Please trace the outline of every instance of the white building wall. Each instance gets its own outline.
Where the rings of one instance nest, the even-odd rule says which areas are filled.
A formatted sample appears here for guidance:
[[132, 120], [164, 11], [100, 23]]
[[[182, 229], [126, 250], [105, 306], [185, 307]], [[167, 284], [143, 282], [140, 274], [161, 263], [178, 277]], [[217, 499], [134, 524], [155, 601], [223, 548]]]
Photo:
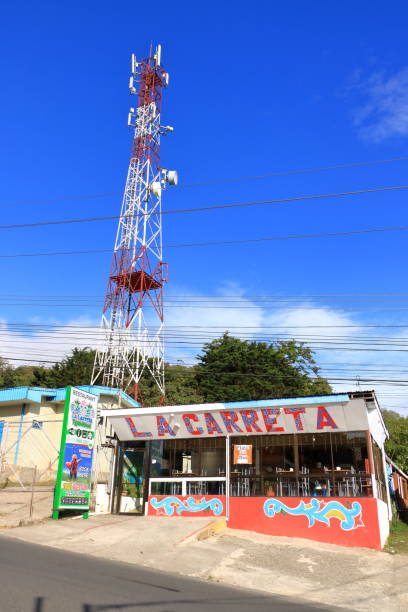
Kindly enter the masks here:
[[377, 405], [373, 402], [366, 402], [369, 427], [372, 436], [380, 448], [382, 448], [386, 439], [387, 434], [380, 411]]
[[387, 503], [386, 503], [381, 500], [377, 499], [377, 509], [378, 515], [380, 536], [381, 544], [381, 548], [383, 548], [386, 542], [389, 535], [390, 529], [390, 524], [388, 512], [388, 507]]

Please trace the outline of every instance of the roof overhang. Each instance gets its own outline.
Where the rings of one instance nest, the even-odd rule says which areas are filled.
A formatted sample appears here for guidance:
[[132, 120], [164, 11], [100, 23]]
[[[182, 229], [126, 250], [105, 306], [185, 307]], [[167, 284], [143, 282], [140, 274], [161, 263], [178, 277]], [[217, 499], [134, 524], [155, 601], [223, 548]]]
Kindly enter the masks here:
[[230, 435], [257, 435], [293, 433], [316, 433], [328, 431], [363, 431], [368, 429], [367, 412], [364, 399], [350, 399], [348, 394], [336, 394], [336, 395], [252, 401], [141, 408], [122, 410], [102, 410], [101, 415], [107, 418], [119, 439], [123, 441], [136, 440], [154, 440], [225, 436]]

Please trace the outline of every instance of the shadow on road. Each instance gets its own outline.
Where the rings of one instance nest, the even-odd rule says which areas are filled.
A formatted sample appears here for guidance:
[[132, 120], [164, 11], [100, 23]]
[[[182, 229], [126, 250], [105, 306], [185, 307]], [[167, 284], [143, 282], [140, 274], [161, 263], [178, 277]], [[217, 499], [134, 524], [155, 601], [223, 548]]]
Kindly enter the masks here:
[[37, 597], [34, 599], [34, 603], [33, 612], [44, 612], [44, 604], [45, 598], [43, 597]]

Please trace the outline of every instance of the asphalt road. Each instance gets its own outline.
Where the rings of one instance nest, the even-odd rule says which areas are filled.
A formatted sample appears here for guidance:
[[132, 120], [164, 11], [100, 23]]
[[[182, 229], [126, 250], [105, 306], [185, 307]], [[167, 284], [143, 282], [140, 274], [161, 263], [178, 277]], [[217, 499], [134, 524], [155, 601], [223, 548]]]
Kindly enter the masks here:
[[180, 611], [215, 612], [308, 612], [331, 609], [277, 597], [264, 595], [254, 591], [233, 588], [147, 569], [134, 565], [102, 560], [94, 557], [67, 552], [20, 541], [4, 536], [0, 536], [0, 573], [1, 579], [0, 612], [106, 612], [123, 611], [176, 612]]

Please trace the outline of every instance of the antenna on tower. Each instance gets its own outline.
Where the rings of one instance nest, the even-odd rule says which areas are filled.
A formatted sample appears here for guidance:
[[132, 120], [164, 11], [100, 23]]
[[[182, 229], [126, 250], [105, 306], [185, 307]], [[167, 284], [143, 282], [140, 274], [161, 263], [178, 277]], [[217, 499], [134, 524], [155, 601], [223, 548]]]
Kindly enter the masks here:
[[161, 46], [162, 45], [158, 44], [155, 55], [156, 63], [157, 66], [160, 66], [161, 62]]
[[168, 74], [161, 66], [161, 48], [159, 44], [153, 56], [151, 47], [149, 57], [138, 62], [134, 53], [131, 57], [131, 74], [129, 82], [129, 92], [137, 97], [137, 106], [131, 107], [128, 116], [128, 124], [133, 130], [133, 143], [107, 289], [101, 321], [102, 345], [97, 349], [91, 382], [133, 393], [135, 399], [140, 398], [140, 382], [143, 374], [149, 374], [156, 384], [163, 401], [165, 396], [163, 327], [164, 323], [163, 287], [167, 279], [167, 264], [163, 262], [161, 199], [163, 190], [169, 185], [177, 185], [178, 176], [176, 171], [162, 168], [160, 164], [160, 136], [174, 131], [171, 126], [162, 126], [160, 121], [162, 100], [162, 89], [168, 85]]

